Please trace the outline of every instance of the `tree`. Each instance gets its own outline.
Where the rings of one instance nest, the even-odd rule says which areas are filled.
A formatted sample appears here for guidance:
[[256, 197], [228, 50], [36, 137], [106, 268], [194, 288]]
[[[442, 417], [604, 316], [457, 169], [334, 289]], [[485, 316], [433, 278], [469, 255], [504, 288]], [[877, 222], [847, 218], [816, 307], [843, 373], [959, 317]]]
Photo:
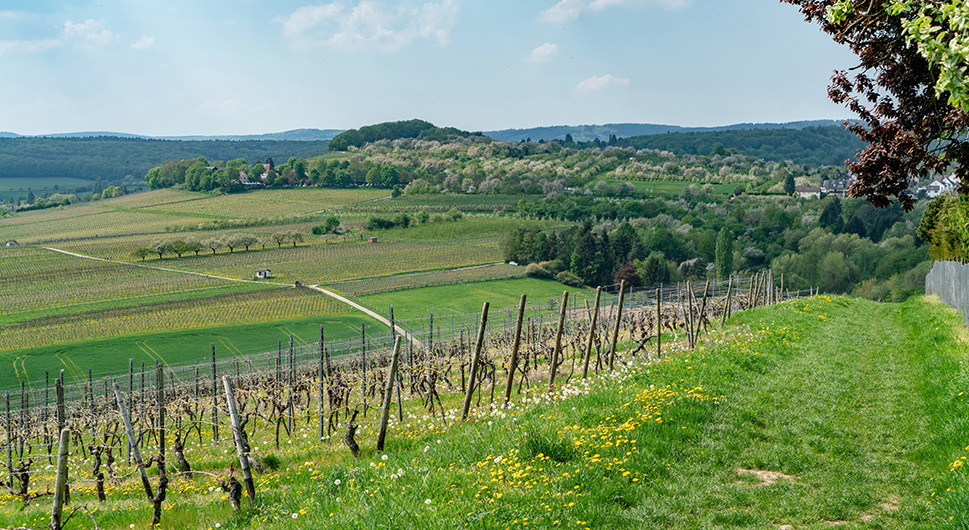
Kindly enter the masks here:
[[274, 232], [270, 237], [271, 241], [277, 244], [277, 247], [281, 247], [282, 244], [288, 240], [287, 233], [283, 232]]
[[214, 255], [218, 249], [222, 248], [226, 245], [224, 243], [221, 239], [215, 238], [209, 238], [200, 244], [205, 247], [210, 249]]
[[787, 195], [792, 196], [796, 192], [796, 188], [795, 179], [793, 173], [788, 172], [785, 178], [784, 185], [784, 190]]
[[241, 234], [238, 236], [239, 240], [238, 243], [245, 248], [247, 252], [251, 246], [259, 242], [258, 238], [250, 234]]
[[293, 230], [286, 233], [287, 240], [291, 241], [294, 247], [296, 247], [298, 242], [303, 242], [304, 238], [303, 234], [297, 231]]
[[780, 0], [799, 7], [807, 20], [816, 22], [839, 43], [847, 45], [860, 59], [851, 78], [846, 70], [836, 71], [829, 89], [829, 97], [858, 115], [860, 120], [846, 126], [868, 144], [855, 161], [847, 163], [849, 172], [855, 179], [849, 190], [852, 195], [863, 197], [876, 206], [885, 206], [896, 200], [905, 211], [913, 207], [915, 199], [906, 193], [910, 178], [927, 176], [932, 172], [942, 173], [952, 168], [961, 181], [959, 193], [969, 193], [969, 99], [965, 69], [969, 63], [965, 22], [967, 8], [963, 0], [935, 0], [930, 2], [851, 0]]
[[238, 234], [230, 234], [223, 239], [223, 242], [226, 247], [230, 249], [230, 253], [233, 253], [235, 248], [243, 246], [241, 240], [241, 236]]
[[198, 251], [201, 248], [198, 242], [194, 240], [182, 240], [180, 239], [172, 242], [174, 254], [175, 252], [179, 258], [184, 254], [190, 252], [195, 251], [197, 256]]
[[841, 201], [836, 195], [825, 199], [825, 205], [818, 220], [820, 225], [831, 229], [833, 233], [840, 233], [844, 226], [844, 222], [842, 218], [842, 208]]
[[732, 234], [725, 226], [719, 232], [716, 243], [715, 264], [718, 277], [722, 279], [728, 277], [733, 271], [733, 241]]
[[167, 240], [156, 240], [151, 243], [149, 247], [152, 253], [155, 253], [159, 255], [159, 259], [162, 259], [164, 254], [174, 253], [174, 247], [172, 242]]
[[132, 251], [131, 255], [136, 258], [141, 259], [143, 262], [147, 256], [148, 256], [154, 253], [151, 249], [144, 247], [140, 247]]

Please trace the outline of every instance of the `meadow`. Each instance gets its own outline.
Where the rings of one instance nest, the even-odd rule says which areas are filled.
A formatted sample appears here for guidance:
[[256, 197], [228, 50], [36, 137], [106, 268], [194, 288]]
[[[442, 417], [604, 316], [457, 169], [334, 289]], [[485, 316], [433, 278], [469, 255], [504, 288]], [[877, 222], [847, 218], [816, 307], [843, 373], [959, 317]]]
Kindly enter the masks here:
[[76, 188], [88, 188], [93, 185], [93, 181], [69, 177], [24, 178], [6, 178], [0, 178], [0, 199], [11, 197], [26, 197], [29, 189], [36, 195], [51, 193], [73, 193]]

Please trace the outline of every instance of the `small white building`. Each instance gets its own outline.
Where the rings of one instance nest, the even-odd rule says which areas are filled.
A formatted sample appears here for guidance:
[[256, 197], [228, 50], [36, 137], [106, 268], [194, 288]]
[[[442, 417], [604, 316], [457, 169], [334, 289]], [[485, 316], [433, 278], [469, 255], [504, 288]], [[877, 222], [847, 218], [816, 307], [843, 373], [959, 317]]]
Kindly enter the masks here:
[[264, 268], [258, 268], [255, 273], [255, 279], [267, 279], [271, 277], [271, 270]]
[[820, 199], [821, 195], [821, 188], [819, 187], [807, 185], [796, 186], [796, 195], [802, 198], [816, 198]]
[[5, 244], [6, 249], [7, 248], [14, 248], [19, 246], [19, 243], [15, 240], [8, 240]]

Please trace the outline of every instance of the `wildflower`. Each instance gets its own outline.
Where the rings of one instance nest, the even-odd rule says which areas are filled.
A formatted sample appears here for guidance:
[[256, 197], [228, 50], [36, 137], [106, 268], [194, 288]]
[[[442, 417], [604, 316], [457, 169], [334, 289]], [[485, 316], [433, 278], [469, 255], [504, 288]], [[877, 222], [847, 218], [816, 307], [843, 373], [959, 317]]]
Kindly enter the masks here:
[[299, 514], [295, 512], [294, 511], [291, 515], [291, 516], [293, 519], [297, 519], [299, 516]]
[[432, 504], [432, 500], [428, 498], [429, 499], [425, 499], [424, 503], [426, 504], [424, 505], [428, 505]]
[[341, 484], [341, 480], [340, 479], [336, 479], [334, 482], [335, 485], [339, 486]]
[[381, 456], [381, 460], [386, 461], [388, 458], [389, 457], [385, 454]]

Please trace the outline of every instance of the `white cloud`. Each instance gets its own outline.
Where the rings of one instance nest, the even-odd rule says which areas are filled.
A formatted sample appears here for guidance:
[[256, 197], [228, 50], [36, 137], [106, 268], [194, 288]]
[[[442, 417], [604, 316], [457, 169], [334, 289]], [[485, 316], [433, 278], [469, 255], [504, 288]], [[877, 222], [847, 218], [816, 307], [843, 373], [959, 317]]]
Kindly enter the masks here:
[[70, 20], [65, 23], [63, 35], [66, 40], [73, 41], [84, 47], [89, 48], [107, 45], [120, 37], [104, 27], [102, 22], [91, 19], [87, 19], [83, 23], [75, 24]]
[[551, 60], [557, 56], [559, 48], [558, 44], [550, 43], [545, 43], [531, 51], [527, 59], [529, 62], [536, 63], [545, 62]]
[[538, 19], [543, 22], [552, 23], [562, 23], [576, 19], [584, 12], [598, 12], [613, 7], [635, 7], [656, 6], [666, 9], [679, 9], [691, 6], [693, 0], [561, 0], [556, 4], [540, 13]]
[[557, 23], [561, 23], [576, 19], [581, 13], [586, 6], [588, 0], [560, 0], [557, 4], [541, 12], [539, 18], [542, 22]]
[[144, 35], [138, 40], [130, 45], [131, 48], [137, 50], [144, 50], [152, 47], [155, 41], [155, 37]]
[[624, 88], [629, 86], [631, 82], [626, 78], [618, 78], [610, 74], [602, 76], [592, 76], [578, 83], [574, 88], [575, 93], [589, 93], [598, 92], [609, 89], [618, 88]]
[[354, 2], [338, 1], [323, 5], [301, 7], [287, 17], [282, 19], [283, 33], [291, 42], [294, 47], [301, 48], [324, 46], [348, 50], [365, 49], [376, 49], [387, 51], [399, 49], [418, 39], [432, 39], [443, 45], [447, 44], [458, 17], [458, 6], [455, 0], [442, 0], [419, 5], [413, 0], [402, 2], [390, 2], [382, 0], [359, 0]]

